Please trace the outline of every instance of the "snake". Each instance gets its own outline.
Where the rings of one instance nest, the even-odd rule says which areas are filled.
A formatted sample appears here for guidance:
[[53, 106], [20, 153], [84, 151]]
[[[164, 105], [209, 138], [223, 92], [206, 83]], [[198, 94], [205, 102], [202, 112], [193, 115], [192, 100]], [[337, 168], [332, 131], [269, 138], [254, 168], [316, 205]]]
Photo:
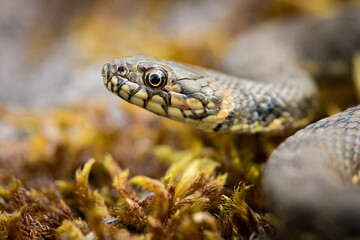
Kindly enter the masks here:
[[221, 65], [226, 73], [206, 68], [145, 55], [139, 55], [111, 60], [103, 66], [102, 73], [104, 84], [108, 90], [126, 101], [157, 114], [195, 127], [205, 131], [244, 134], [278, 134], [289, 131], [299, 130], [283, 142], [270, 156], [262, 176], [262, 182], [265, 201], [274, 225], [278, 231], [281, 239], [360, 239], [360, 190], [358, 186], [360, 169], [360, 105], [353, 107], [309, 125], [319, 105], [319, 91], [315, 79], [321, 77], [331, 84], [333, 79], [339, 79], [350, 74], [353, 55], [360, 47], [360, 12], [351, 8], [346, 8], [330, 16], [320, 18], [314, 17], [296, 17], [266, 22], [236, 37]]

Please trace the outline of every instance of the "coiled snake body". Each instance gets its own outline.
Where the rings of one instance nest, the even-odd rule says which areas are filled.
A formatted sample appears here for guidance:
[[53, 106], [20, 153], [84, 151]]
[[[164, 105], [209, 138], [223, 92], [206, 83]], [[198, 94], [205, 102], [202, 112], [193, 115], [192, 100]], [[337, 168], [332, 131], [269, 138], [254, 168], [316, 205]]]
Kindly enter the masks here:
[[[102, 74], [106, 88], [125, 100], [160, 115], [189, 124], [207, 131], [225, 131], [243, 133], [267, 132], [271, 133], [285, 131], [303, 126], [311, 120], [317, 105], [318, 95], [316, 86], [310, 75], [303, 67], [310, 69], [312, 74], [331, 77], [348, 73], [353, 53], [360, 48], [360, 13], [355, 11], [347, 10], [333, 18], [321, 19], [296, 19], [285, 22], [271, 23], [254, 30], [242, 36], [236, 41], [224, 65], [233, 76], [207, 69], [146, 56], [137, 56], [113, 60], [104, 65]], [[274, 222], [284, 239], [360, 239], [360, 192], [353, 180], [358, 176], [360, 168], [360, 105], [310, 125], [289, 138], [272, 154], [264, 173], [263, 180], [265, 197], [269, 208], [274, 217]]]

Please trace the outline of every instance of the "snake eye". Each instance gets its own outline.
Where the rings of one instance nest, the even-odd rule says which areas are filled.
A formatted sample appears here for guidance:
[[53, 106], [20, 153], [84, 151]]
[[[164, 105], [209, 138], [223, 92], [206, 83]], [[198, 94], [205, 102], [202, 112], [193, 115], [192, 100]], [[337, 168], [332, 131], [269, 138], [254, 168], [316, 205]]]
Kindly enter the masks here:
[[129, 70], [128, 69], [128, 68], [124, 66], [119, 66], [121, 67], [118, 67], [117, 75], [122, 76], [120, 77], [125, 77], [127, 75]]
[[165, 85], [167, 81], [167, 77], [166, 73], [162, 70], [161, 69], [151, 68], [145, 73], [145, 77], [144, 81], [146, 85], [147, 86], [153, 89], [159, 89], [165, 86]]

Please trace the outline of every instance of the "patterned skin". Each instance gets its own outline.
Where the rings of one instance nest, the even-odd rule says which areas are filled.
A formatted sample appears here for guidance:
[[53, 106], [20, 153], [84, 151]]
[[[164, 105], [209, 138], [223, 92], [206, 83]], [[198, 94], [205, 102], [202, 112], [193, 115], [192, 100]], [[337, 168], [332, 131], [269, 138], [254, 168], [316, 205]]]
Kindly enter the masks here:
[[[147, 56], [137, 56], [113, 60], [103, 66], [104, 85], [112, 92], [127, 101], [160, 115], [195, 126], [206, 131], [217, 131], [243, 133], [254, 133], [259, 132], [276, 133], [295, 129], [305, 125], [311, 120], [318, 104], [318, 92], [311, 75], [320, 76], [324, 78], [338, 78], [349, 75], [352, 56], [360, 47], [360, 12], [350, 9], [345, 9], [333, 18], [319, 19], [308, 19], [300, 18], [266, 24], [238, 38], [223, 64], [230, 75], [203, 68]], [[266, 202], [283, 239], [360, 239], [360, 193], [357, 185], [360, 166], [360, 105], [310, 125], [289, 138], [271, 155], [264, 173], [263, 183]]]

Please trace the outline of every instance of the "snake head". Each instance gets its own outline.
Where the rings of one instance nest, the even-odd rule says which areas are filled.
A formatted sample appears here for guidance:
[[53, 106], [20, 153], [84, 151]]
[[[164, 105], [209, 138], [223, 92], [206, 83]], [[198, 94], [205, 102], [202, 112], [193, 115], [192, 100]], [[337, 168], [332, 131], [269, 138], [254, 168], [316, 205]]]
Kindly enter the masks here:
[[227, 115], [227, 110], [221, 95], [221, 91], [217, 91], [220, 87], [215, 78], [210, 78], [207, 70], [202, 68], [166, 60], [158, 59], [150, 56], [138, 55], [138, 56], [116, 59], [109, 62], [103, 66], [102, 73], [104, 83], [108, 90], [126, 101], [146, 109], [159, 115], [164, 116], [179, 121], [188, 123], [202, 129], [210, 130], [216, 128], [219, 122], [224, 120]]

